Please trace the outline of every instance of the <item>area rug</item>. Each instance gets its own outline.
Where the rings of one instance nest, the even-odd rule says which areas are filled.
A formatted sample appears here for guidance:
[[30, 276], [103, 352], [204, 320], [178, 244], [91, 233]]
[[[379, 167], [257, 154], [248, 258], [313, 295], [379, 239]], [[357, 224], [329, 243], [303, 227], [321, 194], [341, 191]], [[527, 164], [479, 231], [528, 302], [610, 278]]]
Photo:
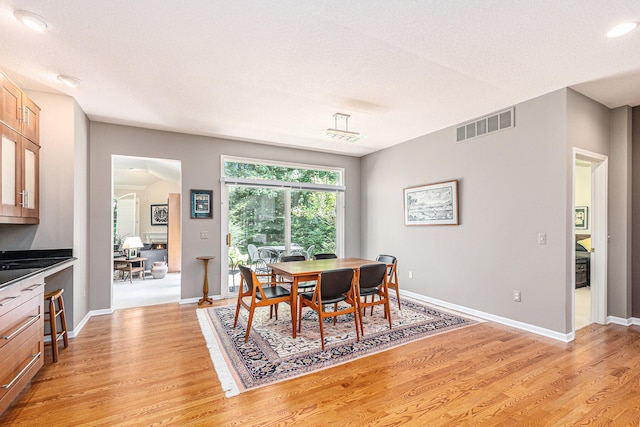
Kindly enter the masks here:
[[296, 339], [292, 338], [292, 329], [290, 317], [290, 307], [286, 304], [280, 304], [278, 320], [269, 317], [269, 307], [256, 309], [248, 342], [244, 342], [248, 313], [247, 309], [241, 308], [237, 328], [233, 328], [235, 305], [198, 309], [197, 313], [200, 325], [212, 358], [213, 363], [226, 396], [230, 397], [249, 390], [301, 376], [393, 348], [410, 342], [475, 324], [482, 320], [404, 297], [401, 311], [397, 307], [397, 300], [392, 299], [391, 304], [392, 329], [388, 325], [388, 321], [384, 319], [382, 306], [376, 307], [372, 316], [369, 311], [364, 318], [364, 336], [357, 343], [353, 315], [338, 316], [337, 324], [333, 326], [333, 319], [325, 319], [325, 351], [321, 347], [318, 319], [316, 313], [308, 308], [303, 311], [302, 328]]

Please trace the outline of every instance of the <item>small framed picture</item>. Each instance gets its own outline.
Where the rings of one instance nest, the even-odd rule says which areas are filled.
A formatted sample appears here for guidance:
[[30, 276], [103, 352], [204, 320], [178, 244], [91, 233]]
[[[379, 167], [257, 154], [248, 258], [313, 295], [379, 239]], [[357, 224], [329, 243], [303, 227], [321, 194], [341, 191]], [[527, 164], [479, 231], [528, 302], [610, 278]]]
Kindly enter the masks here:
[[191, 218], [213, 218], [212, 205], [213, 190], [195, 190], [191, 189]]
[[168, 225], [168, 204], [150, 204], [151, 226], [160, 225]]
[[575, 211], [575, 229], [580, 230], [586, 230], [589, 228], [588, 219], [588, 206], [576, 206]]
[[413, 187], [404, 189], [404, 201], [405, 225], [409, 226], [420, 225], [458, 225], [458, 193], [457, 180], [450, 181]]

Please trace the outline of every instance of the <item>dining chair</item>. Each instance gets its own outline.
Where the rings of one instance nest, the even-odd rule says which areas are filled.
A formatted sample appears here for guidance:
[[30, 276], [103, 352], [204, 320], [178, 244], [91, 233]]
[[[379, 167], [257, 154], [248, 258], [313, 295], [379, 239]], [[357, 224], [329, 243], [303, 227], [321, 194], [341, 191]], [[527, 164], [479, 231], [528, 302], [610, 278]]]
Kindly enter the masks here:
[[[268, 282], [260, 282], [255, 272], [246, 266], [240, 265], [239, 267], [241, 274], [241, 285], [238, 294], [238, 298], [233, 327], [236, 327], [240, 309], [241, 306], [246, 308], [249, 312], [245, 337], [247, 343], [255, 310], [258, 307], [269, 306], [271, 311], [269, 315], [272, 315], [274, 305], [277, 320], [277, 305], [281, 302], [291, 303], [291, 296], [289, 291], [283, 287], [276, 284], [279, 283], [274, 281]], [[249, 297], [249, 303], [243, 299]], [[291, 317], [296, 316], [292, 310]]]
[[398, 309], [401, 309], [401, 304], [400, 300], [398, 279], [397, 266], [397, 257], [390, 255], [386, 255], [380, 254], [376, 259], [377, 262], [383, 262], [389, 266], [390, 265], [392, 266], [387, 269], [387, 280], [389, 289], [395, 289], [397, 300], [398, 305]]
[[[364, 335], [363, 322], [364, 313], [367, 307], [373, 307], [377, 305], [384, 305], [384, 316], [388, 321], [390, 330], [392, 325], [390, 309], [387, 274], [387, 268], [385, 264], [368, 264], [360, 267], [357, 290], [358, 294], [358, 310], [360, 317], [360, 325], [362, 334]], [[366, 301], [368, 296], [372, 297], [370, 302]], [[375, 298], [377, 295], [378, 299]]]
[[[325, 349], [323, 320], [326, 318], [334, 317], [334, 326], [337, 321], [337, 316], [345, 314], [353, 313], [356, 331], [357, 341], [360, 341], [357, 301], [357, 292], [354, 271], [349, 268], [324, 271], [320, 274], [314, 292], [300, 293], [300, 301], [298, 317], [298, 333], [301, 329], [302, 315], [302, 311], [304, 307], [309, 307], [316, 311], [318, 316], [322, 349]], [[325, 305], [334, 305], [334, 311], [325, 311]], [[342, 306], [339, 310], [338, 303], [343, 301], [349, 305], [346, 307]]]
[[317, 254], [313, 255], [313, 260], [330, 259], [334, 259], [338, 258], [336, 254], [330, 253], [320, 253], [322, 254]]

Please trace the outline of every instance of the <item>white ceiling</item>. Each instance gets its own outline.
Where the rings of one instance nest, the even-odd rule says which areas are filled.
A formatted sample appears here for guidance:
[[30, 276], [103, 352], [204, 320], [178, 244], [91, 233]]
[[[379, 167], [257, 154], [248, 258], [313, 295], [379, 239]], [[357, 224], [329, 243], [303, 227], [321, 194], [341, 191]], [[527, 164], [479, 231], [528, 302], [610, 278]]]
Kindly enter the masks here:
[[[614, 40], [604, 36], [613, 25], [626, 21], [640, 21], [640, 0], [420, 0], [250, 0], [107, 0], [0, 0], [0, 66], [21, 88], [73, 95], [90, 119], [149, 128], [314, 149], [359, 156], [445, 128], [564, 87], [572, 87], [610, 107], [640, 104], [640, 29]], [[321, 131], [334, 125], [333, 113], [350, 113], [349, 130], [361, 132], [365, 138], [353, 144], [322, 139]], [[29, 30], [12, 15], [16, 9], [28, 10], [43, 16], [51, 26], [42, 35]], [[73, 90], [64, 86], [55, 78], [58, 73], [78, 77], [83, 83]]]

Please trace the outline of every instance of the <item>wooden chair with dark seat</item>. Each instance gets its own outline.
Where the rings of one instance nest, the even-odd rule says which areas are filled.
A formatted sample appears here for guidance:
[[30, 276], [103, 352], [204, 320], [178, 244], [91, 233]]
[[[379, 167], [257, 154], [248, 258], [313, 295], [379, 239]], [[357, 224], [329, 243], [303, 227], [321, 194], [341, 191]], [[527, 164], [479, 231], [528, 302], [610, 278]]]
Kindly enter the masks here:
[[[238, 293], [238, 298], [233, 328], [237, 327], [236, 326], [241, 306], [245, 307], [249, 312], [245, 337], [247, 343], [254, 314], [256, 308], [267, 306], [271, 307], [271, 316], [275, 305], [276, 318], [277, 320], [277, 304], [282, 302], [291, 303], [291, 296], [289, 290], [276, 284], [279, 283], [274, 281], [268, 282], [260, 282], [255, 272], [246, 266], [240, 265], [241, 281], [240, 291]], [[249, 302], [245, 302], [244, 298], [249, 298]], [[292, 311], [291, 316], [294, 317], [296, 313]]]
[[[387, 277], [387, 268], [385, 264], [368, 264], [360, 267], [357, 291], [358, 291], [358, 307], [360, 315], [360, 325], [362, 334], [364, 334], [363, 325], [363, 316], [367, 307], [373, 307], [377, 305], [384, 305], [384, 316], [388, 321], [390, 330], [392, 326], [390, 311], [389, 295]], [[371, 296], [371, 302], [367, 301], [367, 296]]]
[[384, 262], [387, 266], [391, 265], [387, 271], [387, 280], [389, 289], [395, 289], [398, 304], [398, 308], [401, 309], [401, 305], [399, 293], [399, 289], [397, 267], [397, 257], [390, 255], [379, 255], [375, 261]]
[[317, 254], [313, 255], [313, 260], [330, 259], [334, 259], [338, 258], [336, 254], [330, 253], [323, 253], [321, 254]]
[[[302, 311], [304, 307], [309, 307], [316, 311], [318, 316], [322, 349], [324, 350], [325, 346], [324, 339], [324, 329], [323, 322], [325, 318], [334, 317], [334, 326], [337, 321], [337, 316], [346, 314], [353, 313], [356, 330], [357, 342], [360, 338], [359, 329], [359, 318], [357, 306], [357, 292], [354, 271], [350, 268], [331, 270], [322, 272], [319, 277], [314, 292], [301, 293], [298, 317], [298, 333], [301, 329], [302, 315]], [[343, 301], [348, 304], [348, 307], [344, 307], [338, 310], [338, 303]], [[325, 311], [325, 306], [330, 304], [334, 306], [334, 311]]]

